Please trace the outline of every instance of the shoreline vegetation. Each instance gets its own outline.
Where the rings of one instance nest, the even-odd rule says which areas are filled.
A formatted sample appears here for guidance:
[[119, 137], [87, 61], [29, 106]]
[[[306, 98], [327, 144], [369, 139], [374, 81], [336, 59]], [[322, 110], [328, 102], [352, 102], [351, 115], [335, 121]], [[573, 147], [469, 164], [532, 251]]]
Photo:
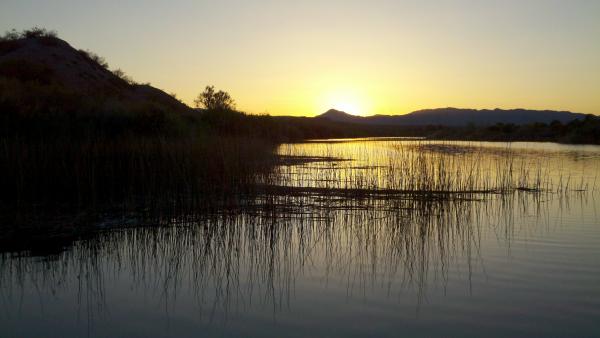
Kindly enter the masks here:
[[[301, 155], [280, 156], [275, 152], [280, 143], [327, 138], [388, 137], [419, 137], [448, 140], [547, 141], [600, 144], [600, 120], [593, 116], [563, 124], [507, 125], [453, 127], [433, 126], [409, 127], [360, 125], [317, 118], [282, 117], [249, 115], [236, 111], [233, 100], [227, 93], [208, 87], [199, 96], [197, 109], [190, 108], [172, 96], [148, 85], [136, 83], [121, 70], [110, 70], [104, 59], [88, 51], [78, 51], [49, 31], [36, 28], [22, 32], [11, 31], [0, 38], [0, 197], [2, 213], [0, 243], [7, 250], [36, 247], [40, 242], [78, 238], [88, 229], [84, 226], [93, 215], [115, 209], [124, 214], [134, 211], [161, 213], [164, 209], [184, 211], [242, 205], [258, 195], [265, 201], [276, 197], [313, 194], [360, 198], [387, 195], [419, 196], [435, 200], [442, 195], [486, 193], [539, 192], [547, 188], [540, 181], [530, 180], [529, 172], [515, 170], [510, 159], [497, 168], [493, 178], [482, 177], [480, 172], [458, 178], [450, 171], [446, 157], [420, 155], [414, 151], [399, 154], [386, 177], [394, 187], [383, 187], [366, 183], [356, 176], [352, 187], [293, 186], [281, 182], [279, 166], [304, 160]], [[263, 202], [261, 209], [275, 208]], [[331, 159], [324, 162], [337, 163], [340, 159]]]

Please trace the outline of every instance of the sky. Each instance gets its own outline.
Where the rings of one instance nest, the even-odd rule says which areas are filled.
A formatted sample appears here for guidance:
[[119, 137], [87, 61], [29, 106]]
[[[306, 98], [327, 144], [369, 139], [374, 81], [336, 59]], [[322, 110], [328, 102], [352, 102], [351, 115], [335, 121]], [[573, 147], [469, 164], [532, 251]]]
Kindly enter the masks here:
[[518, 108], [568, 110], [585, 113], [600, 114], [600, 0], [457, 0], [453, 1], [333, 0], [272, 1], [264, 0], [173, 0], [169, 1], [141, 0], [0, 0], [0, 31], [37, 26], [55, 30], [74, 47], [93, 51], [107, 59], [112, 68], [121, 68], [138, 82], [147, 82], [192, 104], [195, 97], [208, 85], [228, 91], [235, 99], [239, 110], [257, 114], [313, 116], [333, 108], [361, 115], [384, 114], [403, 114], [419, 109], [445, 107], [476, 108]]

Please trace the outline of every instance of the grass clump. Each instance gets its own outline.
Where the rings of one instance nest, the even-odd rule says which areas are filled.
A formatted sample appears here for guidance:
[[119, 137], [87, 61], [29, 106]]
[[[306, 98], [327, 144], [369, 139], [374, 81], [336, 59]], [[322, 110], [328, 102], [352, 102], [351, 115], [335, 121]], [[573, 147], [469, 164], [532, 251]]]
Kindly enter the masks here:
[[17, 31], [16, 29], [12, 29], [4, 33], [0, 38], [0, 42], [14, 41], [22, 39], [45, 39], [49, 40], [52, 39], [56, 39], [58, 36], [56, 31], [38, 27], [34, 27], [21, 31]]

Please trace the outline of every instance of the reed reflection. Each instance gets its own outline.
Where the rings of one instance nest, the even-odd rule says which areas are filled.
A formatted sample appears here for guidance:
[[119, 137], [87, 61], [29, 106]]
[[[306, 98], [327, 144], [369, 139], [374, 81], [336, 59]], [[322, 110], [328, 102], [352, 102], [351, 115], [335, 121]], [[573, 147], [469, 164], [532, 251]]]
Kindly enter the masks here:
[[[492, 231], [509, 255], [513, 234], [536, 230], [522, 227], [538, 227], [549, 224], [550, 202], [568, 210], [570, 203], [586, 203], [587, 194], [559, 195], [533, 195], [524, 192], [510, 195], [495, 195], [484, 199], [468, 198], [446, 199], [347, 199], [335, 197], [271, 197], [251, 208], [205, 215], [167, 215], [143, 220], [152, 226], [129, 228], [103, 232], [92, 238], [75, 242], [71, 248], [54, 256], [44, 258], [3, 254], [0, 260], [2, 298], [6, 308], [32, 307], [31, 299], [23, 300], [25, 290], [38, 290], [40, 305], [56, 297], [72, 297], [78, 313], [92, 326], [97, 318], [110, 315], [111, 309], [120, 305], [110, 293], [125, 292], [141, 293], [154, 305], [159, 299], [166, 313], [193, 299], [198, 318], [206, 323], [226, 323], [231, 315], [242, 315], [258, 309], [270, 309], [275, 319], [281, 311], [293, 311], [295, 302], [303, 293], [295, 288], [309, 279], [325, 288], [343, 288], [347, 298], [365, 297], [372, 293], [383, 292], [391, 298], [414, 297], [418, 307], [432, 289], [444, 289], [453, 277], [470, 289], [473, 271], [484, 272], [486, 263], [482, 256], [482, 233]], [[461, 278], [452, 271], [465, 272]], [[522, 222], [533, 217], [534, 222]]]

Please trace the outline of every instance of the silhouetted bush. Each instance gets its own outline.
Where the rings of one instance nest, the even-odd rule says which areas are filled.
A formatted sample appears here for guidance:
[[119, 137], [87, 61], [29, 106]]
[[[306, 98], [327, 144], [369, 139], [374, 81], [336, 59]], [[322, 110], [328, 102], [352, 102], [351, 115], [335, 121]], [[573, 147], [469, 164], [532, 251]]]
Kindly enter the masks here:
[[109, 65], [107, 61], [102, 57], [95, 53], [88, 50], [79, 50], [79, 53], [89, 62], [102, 68], [107, 69], [109, 68]]
[[203, 92], [199, 94], [195, 101], [196, 108], [204, 108], [210, 111], [233, 111], [235, 108], [235, 102], [232, 98], [229, 93], [220, 90], [216, 92], [214, 86], [207, 86]]
[[0, 41], [12, 41], [22, 39], [30, 39], [34, 38], [37, 39], [52, 38], [57, 39], [57, 32], [53, 30], [48, 30], [44, 28], [34, 27], [20, 32], [14, 29], [8, 31], [3, 34], [5, 35], [0, 36]]
[[0, 37], [0, 42], [7, 41], [14, 41], [22, 38], [22, 34], [15, 29], [10, 29], [12, 30], [7, 31], [1, 36]]
[[33, 27], [33, 28], [25, 30], [20, 35], [24, 38], [57, 38], [57, 34], [56, 31], [50, 30], [44, 29], [46, 28]]
[[116, 69], [112, 71], [113, 74], [118, 77], [122, 80], [126, 82], [131, 85], [136, 84], [136, 82], [122, 70], [120, 69]]
[[20, 32], [14, 29], [7, 31], [4, 35], [0, 36], [0, 52], [4, 52], [8, 50], [12, 47], [16, 46], [15, 42], [17, 42], [22, 39], [36, 39], [42, 43], [48, 45], [56, 45], [58, 42], [58, 37], [56, 31], [50, 30], [44, 28], [34, 27]]

